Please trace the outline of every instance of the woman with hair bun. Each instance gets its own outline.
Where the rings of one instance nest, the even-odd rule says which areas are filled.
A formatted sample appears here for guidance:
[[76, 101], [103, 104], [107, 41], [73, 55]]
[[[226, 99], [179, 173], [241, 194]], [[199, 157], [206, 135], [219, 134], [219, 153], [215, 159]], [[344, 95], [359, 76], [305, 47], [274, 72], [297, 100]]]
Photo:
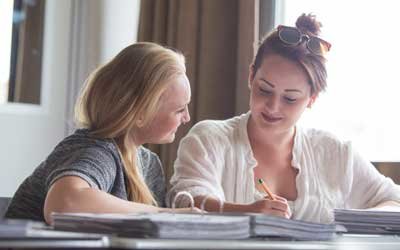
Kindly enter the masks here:
[[[197, 123], [181, 142], [175, 164], [175, 172], [171, 180], [172, 188], [167, 196], [169, 203], [178, 191], [184, 190], [191, 193], [198, 207], [202, 203], [207, 211], [219, 211], [221, 200], [225, 212], [255, 212], [315, 222], [332, 222], [334, 208], [357, 208], [362, 209], [386, 206], [398, 206], [400, 199], [400, 189], [392, 180], [381, 175], [370, 162], [358, 154], [351, 144], [340, 140], [330, 133], [315, 129], [308, 129], [298, 126], [297, 122], [307, 107], [311, 108], [321, 91], [325, 91], [327, 74], [325, 66], [325, 56], [331, 45], [319, 36], [321, 24], [316, 20], [315, 16], [302, 14], [297, 20], [295, 27], [279, 26], [263, 39], [249, 70], [248, 86], [250, 90], [250, 112], [224, 121], [207, 120]], [[271, 196], [266, 196], [265, 189], [259, 182], [264, 183], [269, 187]], [[177, 205], [181, 207], [187, 206], [187, 200], [181, 198]]]
[[51, 222], [51, 212], [125, 213], [140, 212], [155, 212], [169, 210], [163, 207], [166, 187], [162, 168], [159, 157], [141, 145], [147, 143], [169, 143], [174, 140], [176, 130], [181, 124], [189, 121], [188, 104], [190, 100], [190, 85], [186, 75], [185, 60], [180, 53], [153, 43], [136, 43], [125, 48], [109, 62], [92, 73], [86, 83], [76, 104], [75, 115], [79, 129], [59, 143], [51, 153], [20, 186], [14, 196], [6, 214], [6, 218], [20, 218]]

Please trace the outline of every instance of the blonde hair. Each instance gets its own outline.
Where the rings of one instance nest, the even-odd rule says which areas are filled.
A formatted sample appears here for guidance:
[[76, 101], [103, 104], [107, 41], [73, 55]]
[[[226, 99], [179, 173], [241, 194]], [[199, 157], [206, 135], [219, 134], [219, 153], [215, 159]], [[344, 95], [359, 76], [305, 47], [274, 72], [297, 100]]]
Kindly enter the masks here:
[[180, 74], [185, 74], [185, 60], [182, 54], [153, 43], [136, 43], [125, 48], [109, 62], [95, 70], [89, 77], [82, 90], [75, 107], [75, 120], [78, 126], [89, 129], [92, 135], [99, 138], [110, 138], [115, 140], [122, 159], [127, 181], [128, 199], [140, 203], [158, 205], [138, 170], [136, 161], [137, 149], [132, 140], [132, 132], [139, 124], [146, 125], [153, 119], [158, 108], [159, 100], [167, 85], [168, 80]]

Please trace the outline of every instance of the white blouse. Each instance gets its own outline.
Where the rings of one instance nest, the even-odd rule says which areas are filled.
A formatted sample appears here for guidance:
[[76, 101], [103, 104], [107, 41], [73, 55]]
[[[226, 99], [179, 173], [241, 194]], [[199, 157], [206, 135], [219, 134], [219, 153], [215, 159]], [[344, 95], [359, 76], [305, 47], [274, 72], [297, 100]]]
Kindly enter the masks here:
[[[368, 208], [389, 200], [400, 201], [400, 187], [390, 179], [380, 174], [371, 163], [363, 158], [354, 150], [349, 142], [342, 142], [332, 135], [326, 132], [314, 129], [304, 129], [297, 126], [293, 149], [292, 166], [299, 170], [296, 179], [297, 197], [296, 201], [289, 201], [293, 219], [297, 219], [315, 222], [333, 222], [333, 208]], [[167, 204], [170, 205], [177, 192], [188, 191], [193, 197], [201, 195], [212, 195], [226, 202], [247, 204], [262, 198], [255, 186], [253, 169], [257, 164], [252, 152], [247, 133], [247, 123], [251, 112], [223, 121], [216, 121], [208, 120], [200, 122], [194, 126], [180, 143], [177, 158], [174, 165], [175, 171], [171, 179], [172, 187], [167, 196]], [[188, 199], [177, 199], [176, 207], [183, 207], [188, 206]]]

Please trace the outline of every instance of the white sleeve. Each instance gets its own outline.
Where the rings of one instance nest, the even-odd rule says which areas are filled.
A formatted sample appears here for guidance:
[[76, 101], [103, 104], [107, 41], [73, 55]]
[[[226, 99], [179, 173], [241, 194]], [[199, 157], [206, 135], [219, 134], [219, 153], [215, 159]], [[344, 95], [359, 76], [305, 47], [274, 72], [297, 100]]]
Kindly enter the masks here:
[[[224, 165], [224, 144], [220, 136], [213, 136], [211, 132], [211, 128], [206, 126], [201, 126], [194, 129], [181, 141], [178, 149], [177, 158], [174, 164], [174, 174], [171, 179], [171, 189], [167, 195], [167, 205], [171, 206], [174, 198], [177, 193], [181, 191], [188, 191], [193, 197], [207, 195], [211, 195], [219, 199], [224, 201], [225, 198], [221, 183], [222, 173], [222, 169]], [[189, 200], [179, 196], [175, 205], [177, 207], [185, 207], [189, 206]]]
[[357, 152], [353, 152], [352, 170], [352, 184], [350, 187], [350, 192], [347, 198], [347, 203], [350, 208], [359, 208], [361, 209], [373, 207], [380, 203], [387, 201], [400, 201], [400, 186], [396, 185], [391, 179], [379, 173], [375, 167], [370, 162], [365, 159]]

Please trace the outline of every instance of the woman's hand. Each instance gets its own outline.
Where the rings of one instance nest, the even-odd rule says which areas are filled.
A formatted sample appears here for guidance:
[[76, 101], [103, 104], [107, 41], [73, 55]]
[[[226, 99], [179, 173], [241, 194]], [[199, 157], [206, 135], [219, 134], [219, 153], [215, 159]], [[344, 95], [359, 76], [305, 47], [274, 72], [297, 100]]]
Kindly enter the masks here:
[[290, 218], [292, 214], [289, 206], [286, 199], [282, 197], [274, 195], [275, 199], [276, 200], [272, 200], [267, 198], [256, 201], [248, 205], [248, 210], [249, 212], [260, 213], [287, 218], [289, 219]]

